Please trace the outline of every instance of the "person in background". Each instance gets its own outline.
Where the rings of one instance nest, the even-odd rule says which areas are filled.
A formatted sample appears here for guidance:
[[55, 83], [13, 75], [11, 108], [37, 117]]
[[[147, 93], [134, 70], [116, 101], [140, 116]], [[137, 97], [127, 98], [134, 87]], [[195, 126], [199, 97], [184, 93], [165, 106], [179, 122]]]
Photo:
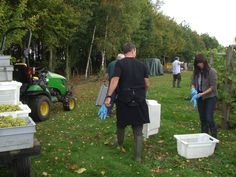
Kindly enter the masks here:
[[217, 128], [214, 121], [214, 111], [216, 106], [217, 96], [217, 74], [216, 70], [210, 67], [206, 59], [203, 54], [197, 54], [195, 58], [194, 63], [194, 67], [192, 83], [192, 95], [196, 94], [198, 110], [200, 118], [201, 128], [201, 132], [204, 133], [209, 133], [209, 129], [211, 134], [211, 135], [216, 138], [217, 138]]
[[181, 64], [184, 64], [184, 62], [179, 61], [179, 57], [175, 57], [175, 59], [173, 63], [172, 64], [173, 81], [173, 87], [175, 87], [176, 79], [177, 81], [177, 87], [180, 88], [181, 76]]
[[[115, 66], [117, 62], [118, 61], [124, 58], [125, 56], [125, 55], [121, 53], [117, 55], [116, 59], [109, 63], [108, 66], [107, 71], [105, 75], [105, 79], [104, 81], [105, 85], [109, 86], [109, 85], [114, 73]], [[116, 93], [115, 90], [111, 96], [111, 103], [109, 104], [112, 104], [108, 107], [107, 108], [107, 115], [110, 116], [111, 116], [112, 112], [112, 107], [113, 109], [114, 102], [116, 98]]]
[[123, 151], [124, 147], [123, 146], [125, 130], [125, 126], [131, 125], [132, 127], [135, 145], [135, 160], [141, 163], [142, 145], [142, 134], [143, 124], [150, 122], [149, 118], [148, 107], [146, 101], [146, 92], [149, 86], [149, 82], [147, 69], [145, 65], [141, 62], [135, 59], [136, 55], [136, 49], [133, 43], [126, 43], [123, 47], [123, 51], [125, 55], [125, 58], [117, 62], [115, 66], [115, 71], [110, 83], [105, 101], [106, 106], [109, 107], [111, 103], [111, 96], [118, 86], [117, 95], [116, 105], [117, 129], [117, 143], [119, 148]]

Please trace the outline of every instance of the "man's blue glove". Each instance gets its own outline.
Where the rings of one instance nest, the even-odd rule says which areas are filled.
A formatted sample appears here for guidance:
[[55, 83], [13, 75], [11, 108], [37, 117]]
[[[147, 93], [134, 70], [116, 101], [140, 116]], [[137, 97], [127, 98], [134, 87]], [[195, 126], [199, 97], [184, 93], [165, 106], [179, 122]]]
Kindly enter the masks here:
[[192, 98], [193, 96], [198, 94], [197, 90], [194, 88], [192, 88], [191, 90], [191, 94]]
[[196, 95], [193, 95], [191, 101], [189, 102], [193, 102], [193, 107], [196, 108], [197, 100], [199, 98], [198, 94], [194, 94]]
[[99, 110], [98, 115], [99, 116], [101, 120], [105, 120], [107, 116], [107, 108], [104, 103]]

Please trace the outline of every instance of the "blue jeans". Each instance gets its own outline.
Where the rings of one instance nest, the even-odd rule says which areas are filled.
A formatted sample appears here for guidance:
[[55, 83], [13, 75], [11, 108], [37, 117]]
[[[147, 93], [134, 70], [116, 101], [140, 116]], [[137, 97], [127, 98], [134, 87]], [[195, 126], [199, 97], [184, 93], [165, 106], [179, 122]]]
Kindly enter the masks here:
[[201, 132], [204, 133], [208, 133], [210, 129], [210, 131], [212, 136], [216, 138], [217, 138], [217, 128], [214, 121], [214, 112], [216, 104], [217, 99], [214, 97], [204, 99], [204, 100], [200, 97], [197, 102], [198, 106], [198, 110], [200, 118], [201, 126]]

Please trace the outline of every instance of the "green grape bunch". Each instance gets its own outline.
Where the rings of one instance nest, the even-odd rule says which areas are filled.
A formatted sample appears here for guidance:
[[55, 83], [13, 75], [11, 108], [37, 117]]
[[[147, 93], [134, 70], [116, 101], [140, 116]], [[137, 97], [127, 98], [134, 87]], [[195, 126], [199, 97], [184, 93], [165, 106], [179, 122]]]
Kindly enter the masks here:
[[0, 118], [0, 128], [7, 128], [21, 126], [27, 126], [28, 124], [28, 119], [26, 118], [14, 118], [11, 116], [3, 116], [1, 117]]
[[8, 104], [0, 104], [0, 113], [3, 112], [13, 112], [21, 110], [19, 106], [18, 105]]

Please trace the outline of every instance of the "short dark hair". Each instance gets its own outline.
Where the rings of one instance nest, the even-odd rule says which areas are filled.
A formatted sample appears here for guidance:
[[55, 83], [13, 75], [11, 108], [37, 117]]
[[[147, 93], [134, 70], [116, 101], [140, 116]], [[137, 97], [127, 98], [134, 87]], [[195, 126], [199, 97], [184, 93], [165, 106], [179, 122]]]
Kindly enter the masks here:
[[135, 51], [136, 48], [134, 44], [130, 42], [129, 42], [125, 44], [124, 43], [123, 50], [124, 55], [125, 54], [133, 50], [134, 49]]
[[179, 57], [177, 56], [176, 55], [175, 60], [179, 60]]

